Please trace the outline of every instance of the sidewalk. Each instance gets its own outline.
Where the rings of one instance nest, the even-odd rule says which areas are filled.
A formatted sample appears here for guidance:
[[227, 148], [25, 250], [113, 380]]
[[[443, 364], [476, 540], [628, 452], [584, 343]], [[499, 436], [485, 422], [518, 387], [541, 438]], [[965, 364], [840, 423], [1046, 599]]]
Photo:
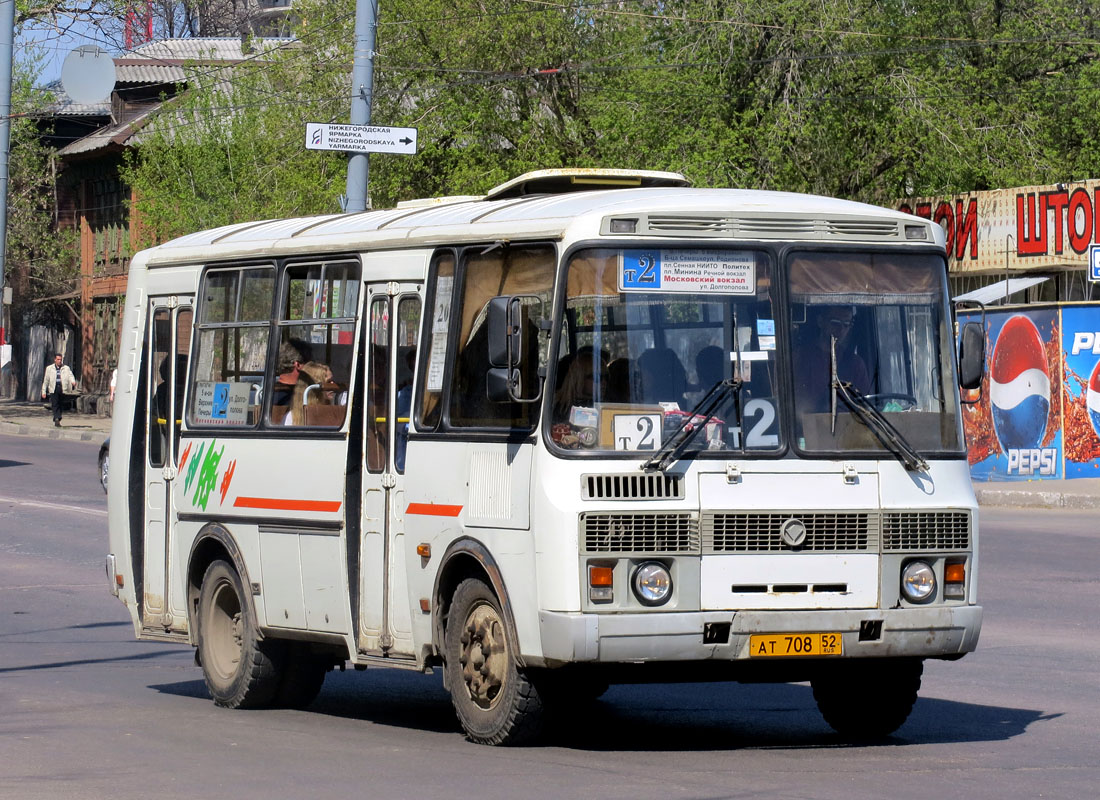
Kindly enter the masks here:
[[15, 435], [26, 435], [88, 442], [99, 445], [109, 437], [112, 422], [111, 418], [68, 411], [63, 415], [60, 428], [53, 426], [51, 411], [48, 402], [20, 402], [8, 400], [0, 400], [0, 434]]
[[[1100, 478], [1095, 479], [1041, 480], [1021, 482], [988, 482], [974, 483], [974, 489], [980, 505], [1043, 508], [1087, 509], [1100, 508]], [[0, 400], [0, 434], [28, 435], [90, 442], [99, 445], [110, 435], [112, 418], [69, 412], [63, 416], [61, 428], [54, 427], [48, 403], [41, 402], [20, 402]]]

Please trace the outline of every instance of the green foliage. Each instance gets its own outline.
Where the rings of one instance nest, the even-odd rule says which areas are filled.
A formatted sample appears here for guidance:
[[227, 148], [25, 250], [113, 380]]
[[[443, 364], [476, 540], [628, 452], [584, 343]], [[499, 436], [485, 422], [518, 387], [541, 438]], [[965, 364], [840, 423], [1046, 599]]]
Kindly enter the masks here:
[[[807, 0], [672, 0], [562, 5], [536, 0], [414, 0], [380, 4], [373, 109], [374, 123], [419, 128], [417, 156], [371, 155], [370, 188], [375, 208], [413, 197], [477, 193], [528, 170], [563, 166], [610, 166], [682, 170], [698, 184], [803, 191], [890, 204], [895, 198], [1093, 177], [1100, 167], [1094, 136], [1100, 122], [1100, 67], [1096, 62], [1096, 24], [1090, 7], [1053, 0], [987, 4], [940, 0], [824, 3]], [[186, 96], [168, 106], [146, 136], [128, 170], [152, 239], [246, 219], [337, 211], [336, 199], [345, 185], [345, 158], [303, 149], [305, 122], [347, 121], [354, 5], [312, 1], [297, 5], [300, 45], [232, 69], [232, 78], [199, 74]]]
[[41, 94], [32, 86], [39, 67], [35, 61], [20, 60], [13, 67], [12, 106], [9, 149], [5, 272], [8, 281], [14, 288], [13, 318], [20, 320], [23, 314], [33, 309], [39, 319], [60, 311], [47, 303], [35, 308], [32, 302], [72, 290], [79, 270], [76, 260], [75, 232], [54, 230], [54, 182], [53, 155], [41, 142], [39, 129], [29, 114], [41, 101]]

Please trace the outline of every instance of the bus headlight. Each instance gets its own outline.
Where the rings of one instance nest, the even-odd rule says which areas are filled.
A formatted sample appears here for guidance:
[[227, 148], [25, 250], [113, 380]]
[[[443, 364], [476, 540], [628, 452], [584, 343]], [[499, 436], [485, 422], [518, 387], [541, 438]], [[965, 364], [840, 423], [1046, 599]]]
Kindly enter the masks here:
[[915, 560], [907, 563], [903, 568], [901, 578], [901, 584], [902, 592], [907, 600], [914, 603], [925, 602], [934, 596], [936, 589], [936, 578], [932, 566], [925, 561]]
[[638, 601], [646, 606], [659, 606], [665, 604], [671, 596], [672, 590], [672, 580], [668, 569], [665, 565], [658, 562], [646, 562], [639, 565], [634, 572], [631, 583], [633, 592]]

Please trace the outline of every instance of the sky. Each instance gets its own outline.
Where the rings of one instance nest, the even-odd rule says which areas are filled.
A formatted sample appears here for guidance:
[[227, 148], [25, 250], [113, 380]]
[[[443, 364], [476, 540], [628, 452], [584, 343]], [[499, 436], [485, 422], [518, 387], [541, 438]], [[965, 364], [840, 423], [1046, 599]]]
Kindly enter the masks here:
[[20, 31], [16, 40], [16, 57], [18, 58], [30, 52], [40, 52], [43, 58], [41, 75], [36, 83], [46, 85], [60, 78], [65, 57], [76, 47], [86, 44], [95, 44], [112, 54], [117, 54], [117, 46], [107, 40], [89, 24], [79, 22], [67, 33], [63, 35], [52, 29], [40, 28], [25, 28]]

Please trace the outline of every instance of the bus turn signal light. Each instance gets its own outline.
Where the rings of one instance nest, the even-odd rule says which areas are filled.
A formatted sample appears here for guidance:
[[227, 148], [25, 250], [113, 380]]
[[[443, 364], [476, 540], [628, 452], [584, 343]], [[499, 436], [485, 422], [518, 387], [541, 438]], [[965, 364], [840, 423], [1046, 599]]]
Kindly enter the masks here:
[[965, 565], [960, 562], [955, 564], [947, 564], [945, 568], [945, 583], [965, 583]]
[[613, 587], [614, 573], [613, 567], [603, 566], [590, 566], [588, 567], [589, 575], [589, 598], [591, 602], [611, 602], [615, 596]]
[[954, 563], [946, 563], [944, 569], [944, 598], [957, 600], [965, 598], [965, 564], [960, 562]]

